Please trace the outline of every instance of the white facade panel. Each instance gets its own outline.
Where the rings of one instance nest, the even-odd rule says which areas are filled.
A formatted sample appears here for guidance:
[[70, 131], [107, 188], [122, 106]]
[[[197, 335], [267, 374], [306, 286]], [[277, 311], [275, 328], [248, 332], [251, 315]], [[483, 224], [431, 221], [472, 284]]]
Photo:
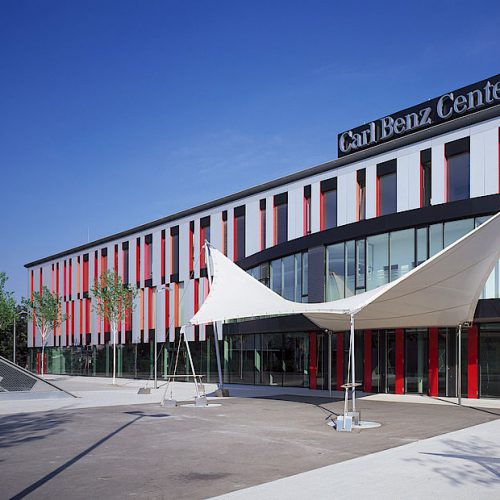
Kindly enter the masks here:
[[437, 205], [445, 202], [445, 158], [444, 143], [432, 146], [431, 157], [431, 180], [432, 184], [431, 189], [431, 205]]
[[245, 255], [248, 256], [260, 251], [260, 209], [258, 200], [255, 199], [246, 204], [245, 225]]
[[409, 206], [409, 187], [408, 156], [403, 156], [397, 159], [397, 211], [399, 212], [408, 210]]
[[372, 164], [366, 166], [366, 219], [374, 218], [377, 214], [377, 198], [376, 200], [377, 192], [377, 178], [376, 165]]
[[321, 201], [320, 182], [315, 182], [311, 184], [311, 231], [312, 233], [320, 231], [320, 205]]
[[160, 256], [161, 252], [161, 230], [157, 230], [152, 233], [152, 254], [153, 256], [151, 265], [152, 271], [152, 282], [153, 286], [158, 286], [161, 282], [161, 260]]
[[406, 156], [408, 191], [408, 199], [407, 210], [415, 209], [420, 207], [420, 152], [414, 152]]

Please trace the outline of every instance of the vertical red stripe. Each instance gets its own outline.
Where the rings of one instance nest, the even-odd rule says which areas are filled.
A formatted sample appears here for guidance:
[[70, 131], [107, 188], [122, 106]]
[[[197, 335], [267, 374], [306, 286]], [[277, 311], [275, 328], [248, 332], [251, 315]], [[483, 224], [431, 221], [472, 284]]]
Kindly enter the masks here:
[[69, 263], [68, 270], [68, 292], [70, 299], [72, 295], [72, 272], [72, 259], [69, 259], [68, 265]]
[[310, 368], [310, 379], [309, 383], [310, 389], [317, 389], [317, 337], [315, 332], [309, 332], [309, 351], [310, 365], [309, 370]]
[[150, 330], [154, 328], [153, 305], [153, 290], [150, 286], [150, 288], [148, 288], [148, 329]]
[[[36, 316], [34, 313], [32, 320], [32, 343], [33, 347], [35, 347], [36, 337]], [[34, 290], [34, 272], [35, 271], [31, 270], [30, 289], [30, 299], [33, 300]]]
[[379, 178], [377, 174], [376, 179], [376, 215], [377, 217], [380, 216], [380, 195]]
[[324, 197], [323, 193], [320, 193], [320, 230], [324, 230], [325, 224], [324, 217], [325, 219], [324, 202]]
[[174, 283], [174, 327], [178, 327], [180, 326], [179, 309], [179, 285], [178, 283]]
[[395, 333], [396, 341], [396, 355], [395, 378], [395, 394], [404, 394], [404, 329], [396, 329]]
[[478, 326], [474, 324], [468, 331], [468, 398], [478, 398]]
[[189, 236], [189, 272], [192, 273], [193, 271], [193, 264], [194, 258], [193, 251], [194, 231], [194, 222], [192, 226], [190, 223]]
[[161, 273], [162, 283], [164, 283], [165, 273], [165, 231], [161, 231], [161, 255], [160, 259], [161, 265], [160, 263], [161, 269]]
[[371, 347], [372, 335], [372, 331], [367, 329], [364, 333], [364, 392], [372, 392], [372, 351]]
[[[169, 329], [170, 325], [170, 321], [169, 300], [169, 290], [165, 290], [164, 294], [165, 296], [165, 311], [164, 309], [165, 317], [165, 324], [166, 336]], [[168, 341], [168, 337], [166, 337], [164, 341]]]
[[194, 312], [195, 314], [198, 312], [199, 308], [199, 281], [200, 280], [196, 279], [194, 281]]
[[273, 245], [276, 245], [277, 243], [277, 208], [274, 204], [273, 209]]
[[69, 315], [70, 317], [69, 310], [69, 302], [66, 302], [65, 306], [66, 318], [65, 324], [66, 334], [66, 345], [69, 346], [69, 328], [70, 324]]
[[445, 191], [444, 196], [445, 202], [448, 202], [448, 161], [446, 155], [446, 151], [447, 150], [443, 149], [444, 161], [444, 185]]
[[72, 345], [74, 345], [75, 341], [75, 303], [73, 300], [71, 303], [71, 337]]
[[420, 194], [420, 207], [423, 207], [423, 172], [422, 157], [422, 153], [420, 153], [419, 166], [419, 174]]
[[89, 262], [88, 261], [88, 257], [86, 260], [84, 256], [83, 261], [83, 282], [82, 289], [83, 293], [88, 293], [89, 275], [88, 270], [88, 266]]
[[140, 281], [140, 262], [141, 252], [140, 239], [137, 239], [136, 242], [136, 282], [139, 283]]
[[344, 358], [343, 353], [343, 346], [344, 332], [336, 332], [336, 355], [337, 365], [336, 370], [337, 386], [337, 390], [342, 390], [342, 385], [344, 382], [344, 373], [343, 362]]
[[429, 328], [429, 395], [433, 397], [438, 397], [438, 328]]

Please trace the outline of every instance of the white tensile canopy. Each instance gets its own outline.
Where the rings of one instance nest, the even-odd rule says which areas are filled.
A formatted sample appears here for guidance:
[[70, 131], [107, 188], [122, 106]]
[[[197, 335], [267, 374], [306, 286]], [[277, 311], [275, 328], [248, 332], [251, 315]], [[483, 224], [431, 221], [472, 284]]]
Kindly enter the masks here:
[[[344, 418], [348, 413], [348, 389], [352, 389], [352, 412], [356, 414], [355, 397], [356, 387], [354, 337], [355, 326], [360, 329], [432, 327], [459, 327], [459, 337], [462, 324], [473, 320], [476, 304], [487, 279], [500, 257], [500, 212], [486, 222], [397, 280], [367, 292], [348, 298], [329, 302], [304, 304], [287, 300], [274, 292], [233, 263], [215, 248], [211, 247], [207, 261], [208, 265], [212, 264], [213, 274], [209, 295], [190, 322], [195, 325], [241, 319], [297, 314], [303, 314], [321, 328], [331, 331], [350, 329], [349, 363], [347, 383], [343, 385], [345, 389]], [[219, 377], [222, 381], [221, 367], [218, 363]], [[460, 354], [458, 360], [460, 366]]]
[[323, 303], [298, 303], [284, 299], [236, 265], [215, 248], [209, 247], [213, 272], [213, 279], [210, 291], [205, 301], [190, 322], [195, 325], [239, 319], [297, 314], [303, 314], [321, 328], [333, 331], [348, 330], [351, 326], [351, 318], [355, 316], [357, 329], [429, 327], [440, 327], [455, 326], [472, 321], [478, 299], [486, 281], [500, 256], [500, 213], [397, 280], [372, 290], [349, 298]]

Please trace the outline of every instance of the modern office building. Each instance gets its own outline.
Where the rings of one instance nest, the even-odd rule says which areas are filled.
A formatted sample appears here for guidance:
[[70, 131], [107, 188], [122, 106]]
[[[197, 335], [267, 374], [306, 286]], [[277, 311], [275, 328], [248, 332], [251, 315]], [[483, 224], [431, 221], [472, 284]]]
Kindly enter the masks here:
[[[45, 354], [48, 372], [93, 375], [110, 375], [112, 359], [109, 326], [93, 309], [91, 287], [102, 271], [110, 268], [139, 288], [134, 311], [122, 321], [118, 338], [118, 376], [149, 377], [152, 371], [154, 342], [158, 342], [160, 377], [171, 370], [181, 325], [187, 324], [208, 294], [207, 268], [202, 247], [206, 239], [253, 276], [281, 295], [294, 301], [319, 302], [353, 296], [399, 278], [500, 210], [500, 74], [338, 135], [338, 159], [27, 264], [29, 294], [45, 285], [62, 296], [63, 311], [70, 318], [50, 336]], [[461, 377], [457, 377], [458, 352], [456, 328], [436, 328], [365, 330], [356, 332], [356, 378], [366, 392], [417, 393], [444, 396], [488, 397], [500, 397], [500, 268], [498, 264], [486, 283], [472, 325], [462, 331]], [[219, 343], [226, 383], [295, 386], [315, 388], [340, 388], [347, 371], [348, 332], [323, 332], [301, 315], [231, 322], [222, 326], [223, 336]], [[200, 326], [187, 328], [196, 367], [210, 381], [217, 381], [213, 328]], [[30, 325], [29, 340], [33, 369], [41, 368], [41, 337], [34, 325]], [[180, 370], [188, 370], [183, 350]]]

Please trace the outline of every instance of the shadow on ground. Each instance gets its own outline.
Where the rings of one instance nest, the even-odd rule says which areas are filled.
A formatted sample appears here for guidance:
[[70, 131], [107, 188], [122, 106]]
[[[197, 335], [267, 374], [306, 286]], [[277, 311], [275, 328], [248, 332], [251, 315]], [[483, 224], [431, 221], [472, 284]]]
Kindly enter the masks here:
[[67, 423], [72, 419], [68, 413], [55, 412], [41, 413], [22, 413], [0, 417], [0, 448], [7, 448], [30, 442], [37, 441], [53, 436], [63, 430], [62, 426]]

